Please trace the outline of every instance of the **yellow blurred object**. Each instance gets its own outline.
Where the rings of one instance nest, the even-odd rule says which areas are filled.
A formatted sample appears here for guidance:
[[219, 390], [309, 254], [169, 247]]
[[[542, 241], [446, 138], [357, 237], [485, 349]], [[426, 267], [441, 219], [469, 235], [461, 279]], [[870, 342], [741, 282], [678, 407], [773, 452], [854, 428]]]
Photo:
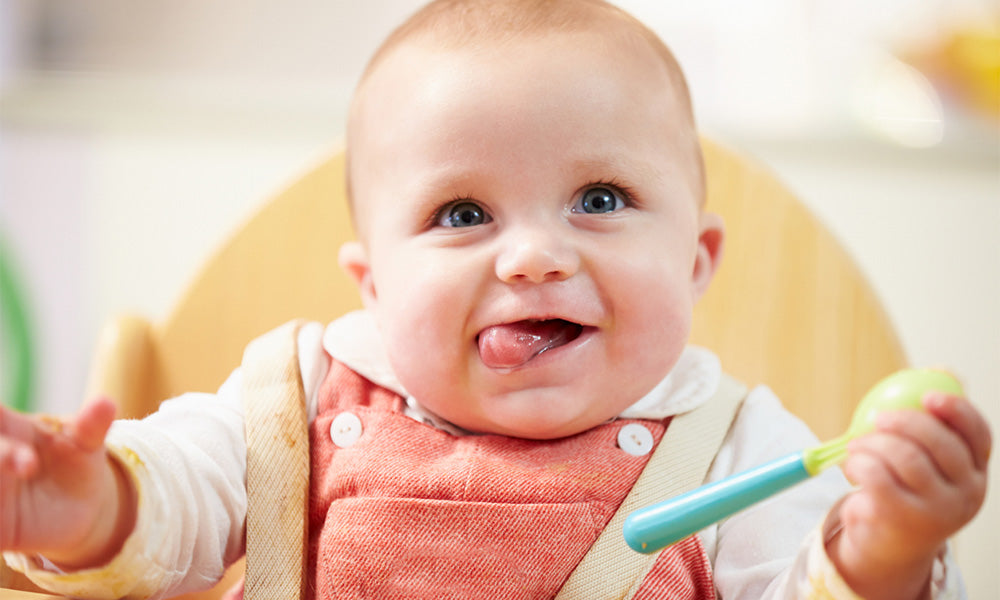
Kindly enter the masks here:
[[[727, 372], [749, 384], [766, 383], [824, 439], [846, 429], [857, 401], [879, 378], [904, 366], [905, 358], [893, 329], [872, 290], [840, 244], [767, 169], [718, 144], [704, 140], [708, 185], [708, 210], [722, 214], [727, 230], [725, 257], [716, 279], [696, 308], [693, 341], [717, 352]], [[239, 363], [245, 345], [252, 339], [290, 319], [302, 317], [326, 322], [360, 305], [356, 289], [336, 265], [337, 248], [352, 235], [345, 196], [343, 152], [336, 152], [262, 207], [208, 261], [165, 320], [154, 324], [142, 317], [124, 316], [109, 323], [101, 334], [87, 395], [103, 393], [119, 402], [121, 417], [140, 417], [156, 409], [162, 399], [187, 391], [214, 391]], [[184, 598], [215, 599], [240, 575], [240, 562], [215, 589]]]
[[907, 53], [909, 61], [922, 71], [942, 90], [945, 97], [966, 105], [973, 111], [994, 118], [1000, 125], [1000, 13], [995, 18], [954, 30], [931, 47], [915, 52]]
[[959, 85], [972, 105], [1000, 119], [1000, 28], [990, 29], [972, 30], [957, 33], [946, 46], [944, 55]]

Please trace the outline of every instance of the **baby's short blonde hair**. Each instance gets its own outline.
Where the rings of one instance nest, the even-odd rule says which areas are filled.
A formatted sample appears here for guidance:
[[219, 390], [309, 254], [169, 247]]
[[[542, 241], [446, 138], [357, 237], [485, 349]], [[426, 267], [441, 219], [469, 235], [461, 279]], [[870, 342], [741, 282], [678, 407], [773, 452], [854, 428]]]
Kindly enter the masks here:
[[699, 201], [704, 202], [704, 165], [695, 125], [689, 90], [683, 72], [671, 51], [655, 33], [629, 13], [602, 0], [435, 0], [418, 10], [386, 38], [370, 59], [361, 77], [352, 100], [348, 121], [347, 167], [348, 197], [353, 207], [354, 200], [350, 184], [351, 125], [358, 103], [363, 101], [365, 83], [390, 53], [407, 44], [423, 45], [442, 50], [465, 50], [514, 44], [523, 39], [541, 35], [580, 32], [597, 33], [604, 43], [645, 45], [653, 50], [663, 61], [680, 108], [692, 133], [692, 149], [701, 191]]

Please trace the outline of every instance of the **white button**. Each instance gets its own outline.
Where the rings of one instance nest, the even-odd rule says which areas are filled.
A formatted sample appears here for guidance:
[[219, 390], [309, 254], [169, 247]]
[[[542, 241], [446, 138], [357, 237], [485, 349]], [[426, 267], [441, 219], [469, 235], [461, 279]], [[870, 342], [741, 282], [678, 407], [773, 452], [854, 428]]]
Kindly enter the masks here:
[[362, 434], [362, 425], [361, 420], [354, 414], [347, 411], [336, 416], [332, 422], [330, 428], [330, 435], [334, 444], [341, 448], [347, 448], [355, 444], [360, 438]]
[[643, 425], [636, 423], [624, 425], [619, 432], [617, 440], [619, 447], [627, 453], [634, 456], [643, 456], [652, 451], [654, 442], [652, 433]]

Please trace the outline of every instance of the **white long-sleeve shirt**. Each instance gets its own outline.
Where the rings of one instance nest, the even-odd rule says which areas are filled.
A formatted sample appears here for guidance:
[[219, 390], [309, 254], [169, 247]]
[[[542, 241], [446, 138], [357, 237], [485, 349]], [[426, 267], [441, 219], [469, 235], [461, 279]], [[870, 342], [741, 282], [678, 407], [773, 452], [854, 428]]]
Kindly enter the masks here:
[[[243, 530], [246, 511], [246, 448], [241, 397], [241, 373], [238, 368], [214, 394], [189, 393], [163, 403], [157, 413], [140, 421], [116, 421], [107, 437], [108, 447], [133, 476], [138, 492], [139, 508], [136, 526], [117, 557], [103, 567], [66, 573], [57, 570], [40, 558], [5, 552], [5, 559], [40, 585], [56, 593], [87, 598], [161, 598], [210, 586], [243, 551]], [[716, 587], [723, 600], [748, 600], [814, 598], [857, 599], [825, 555], [824, 541], [839, 528], [833, 506], [850, 488], [839, 470], [834, 469], [703, 530], [700, 536], [712, 564]], [[310, 419], [315, 417], [319, 384], [327, 373], [330, 355], [371, 380], [406, 397], [409, 414], [460, 435], [464, 434], [424, 410], [406, 393], [390, 369], [369, 316], [359, 311], [325, 326], [314, 322], [302, 328], [298, 338], [300, 366]], [[710, 469], [706, 481], [715, 481], [815, 444], [817, 440], [803, 423], [784, 409], [768, 387], [751, 389]], [[714, 394], [722, 374], [718, 359], [706, 349], [688, 347], [670, 374], [654, 390], [622, 413], [621, 417], [660, 419], [694, 409]], [[948, 551], [936, 563], [932, 583], [934, 599], [965, 598], [962, 583]]]

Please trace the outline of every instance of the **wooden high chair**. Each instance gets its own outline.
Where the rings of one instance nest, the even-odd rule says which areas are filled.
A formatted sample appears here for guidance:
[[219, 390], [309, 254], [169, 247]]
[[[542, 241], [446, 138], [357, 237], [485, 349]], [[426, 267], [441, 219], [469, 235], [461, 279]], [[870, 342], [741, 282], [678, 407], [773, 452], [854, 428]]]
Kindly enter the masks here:
[[[774, 389], [789, 409], [805, 420], [823, 440], [845, 431], [856, 402], [877, 379], [904, 366], [904, 353], [890, 323], [867, 282], [838, 242], [767, 169], [707, 139], [704, 144], [708, 181], [708, 210], [722, 214], [727, 231], [724, 257], [714, 282], [696, 309], [693, 341], [718, 353], [726, 371], [749, 384], [766, 383]], [[335, 265], [338, 246], [352, 235], [345, 201], [343, 152], [336, 153], [268, 202], [211, 257], [167, 318], [155, 324], [139, 316], [124, 316], [106, 325], [97, 351], [87, 396], [104, 393], [118, 401], [122, 417], [140, 417], [154, 410], [161, 400], [186, 391], [214, 391], [238, 364], [247, 341], [295, 317], [328, 321], [360, 304], [354, 285]], [[217, 589], [185, 598], [215, 599], [240, 573], [238, 564]]]

